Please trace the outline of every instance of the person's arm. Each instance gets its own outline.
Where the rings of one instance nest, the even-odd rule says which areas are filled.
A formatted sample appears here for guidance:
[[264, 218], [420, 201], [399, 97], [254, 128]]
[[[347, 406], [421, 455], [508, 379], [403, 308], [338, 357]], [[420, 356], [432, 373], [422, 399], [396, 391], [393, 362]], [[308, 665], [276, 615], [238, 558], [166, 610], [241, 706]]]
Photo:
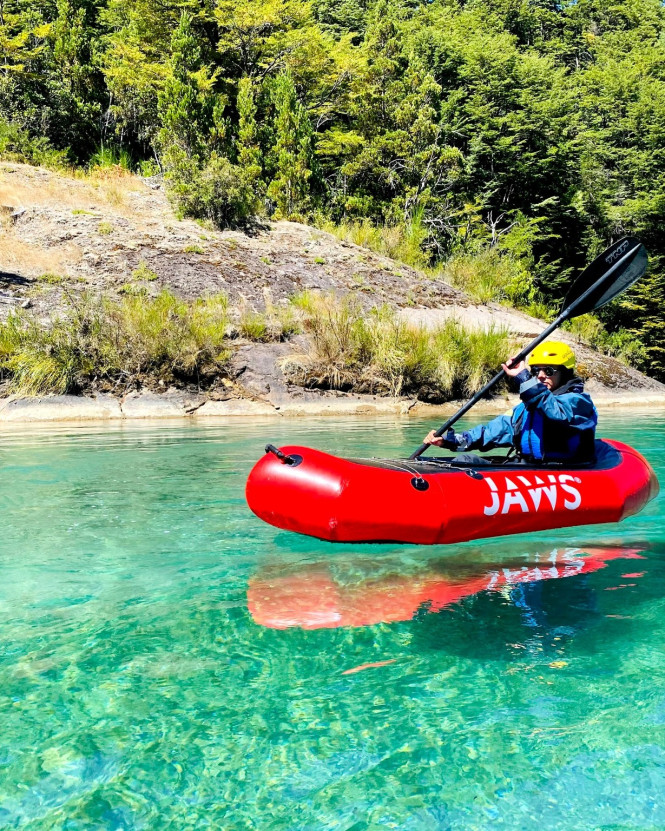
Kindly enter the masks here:
[[501, 415], [484, 425], [479, 425], [461, 434], [462, 441], [459, 446], [461, 451], [474, 450], [479, 450], [483, 452], [493, 449], [512, 446], [513, 440], [513, 428], [511, 418], [506, 415]]
[[497, 448], [511, 446], [513, 439], [513, 430], [510, 416], [501, 415], [485, 425], [481, 425], [459, 434], [454, 432], [452, 428], [444, 436], [436, 437], [433, 430], [422, 440], [427, 444], [445, 448], [454, 452], [458, 451], [477, 450], [485, 451]]

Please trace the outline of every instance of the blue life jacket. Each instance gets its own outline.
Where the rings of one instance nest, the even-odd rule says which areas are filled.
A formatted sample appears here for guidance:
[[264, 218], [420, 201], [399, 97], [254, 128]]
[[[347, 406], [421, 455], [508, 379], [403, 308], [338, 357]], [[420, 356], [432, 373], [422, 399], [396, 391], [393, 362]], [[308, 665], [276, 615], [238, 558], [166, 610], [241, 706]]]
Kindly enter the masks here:
[[590, 396], [583, 391], [583, 382], [578, 378], [574, 378], [560, 388], [552, 392], [535, 378], [530, 378], [520, 385], [521, 402], [510, 416], [500, 416], [486, 425], [481, 425], [463, 433], [460, 450], [477, 450], [485, 451], [502, 447], [514, 447], [521, 457], [529, 461], [567, 461], [584, 462], [593, 460], [597, 413]]

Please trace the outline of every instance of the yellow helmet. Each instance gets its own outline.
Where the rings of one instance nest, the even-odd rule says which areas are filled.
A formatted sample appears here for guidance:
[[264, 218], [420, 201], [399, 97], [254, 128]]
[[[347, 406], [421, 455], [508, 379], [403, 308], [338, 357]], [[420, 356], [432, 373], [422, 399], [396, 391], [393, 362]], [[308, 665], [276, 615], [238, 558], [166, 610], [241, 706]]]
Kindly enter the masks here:
[[575, 365], [575, 356], [573, 350], [569, 345], [562, 342], [550, 341], [546, 341], [535, 348], [529, 356], [528, 361], [529, 365], [547, 365], [562, 366], [572, 370]]

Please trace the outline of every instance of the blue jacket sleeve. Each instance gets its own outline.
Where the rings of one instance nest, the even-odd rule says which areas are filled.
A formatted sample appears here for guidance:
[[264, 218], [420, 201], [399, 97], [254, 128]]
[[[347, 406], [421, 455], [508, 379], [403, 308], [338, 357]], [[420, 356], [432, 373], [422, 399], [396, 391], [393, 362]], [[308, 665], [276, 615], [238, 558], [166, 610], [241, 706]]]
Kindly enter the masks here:
[[556, 396], [543, 384], [538, 382], [536, 378], [532, 378], [520, 385], [520, 397], [527, 410], [539, 409], [544, 417], [552, 421], [564, 423], [574, 429], [583, 430], [596, 428], [597, 420], [597, 413], [589, 395], [582, 392], [578, 393], [572, 392]]
[[460, 446], [460, 450], [478, 450], [485, 451], [497, 448], [513, 446], [513, 429], [510, 416], [501, 415], [484, 425], [480, 425], [468, 431], [463, 432], [462, 436], [464, 443]]

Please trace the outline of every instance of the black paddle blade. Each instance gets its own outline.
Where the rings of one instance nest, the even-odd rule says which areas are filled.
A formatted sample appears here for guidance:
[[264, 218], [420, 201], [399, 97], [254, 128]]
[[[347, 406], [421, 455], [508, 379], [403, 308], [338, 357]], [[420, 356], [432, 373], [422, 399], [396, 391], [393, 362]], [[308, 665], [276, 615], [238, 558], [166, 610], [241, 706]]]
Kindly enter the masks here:
[[[646, 249], [636, 238], [626, 237], [613, 244], [591, 263], [580, 275], [567, 293], [563, 306], [564, 310], [574, 305], [574, 313], [571, 317], [581, 315], [599, 309], [635, 283], [645, 273], [648, 258]], [[587, 291], [587, 296], [581, 299]]]

